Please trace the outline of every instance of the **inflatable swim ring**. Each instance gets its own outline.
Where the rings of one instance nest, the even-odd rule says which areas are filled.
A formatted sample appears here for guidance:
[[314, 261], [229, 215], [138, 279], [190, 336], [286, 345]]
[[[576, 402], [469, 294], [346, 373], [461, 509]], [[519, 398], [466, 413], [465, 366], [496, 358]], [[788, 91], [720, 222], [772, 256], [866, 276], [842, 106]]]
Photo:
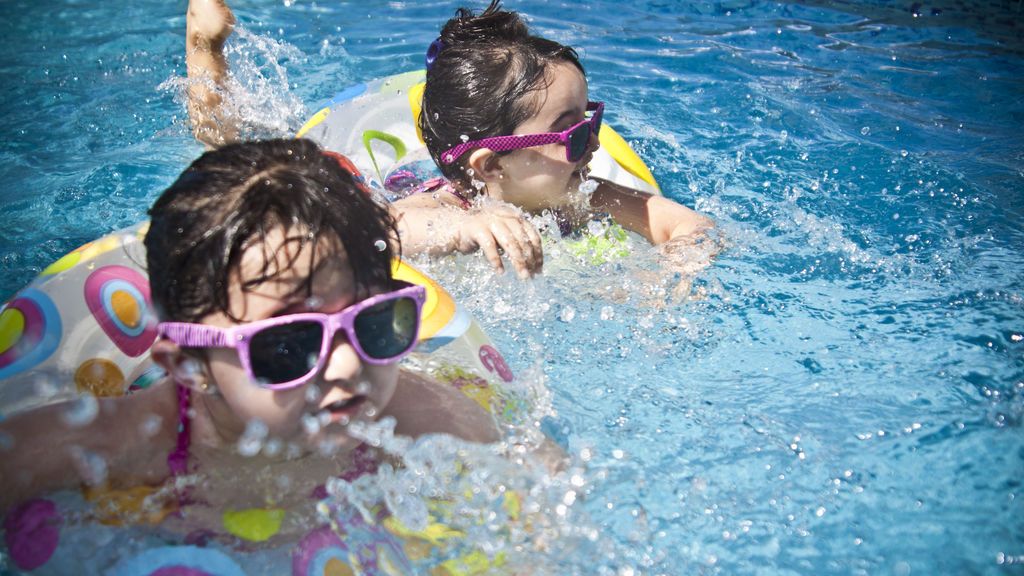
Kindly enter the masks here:
[[[440, 175], [423, 144], [417, 125], [426, 72], [419, 70], [396, 75], [348, 87], [337, 94], [298, 131], [297, 137], [306, 137], [318, 142], [325, 148], [347, 155], [367, 178], [373, 188], [382, 188], [402, 170], [422, 179]], [[649, 169], [629, 145], [612, 127], [604, 123], [599, 134], [600, 146], [590, 165], [592, 175], [635, 189], [660, 195], [660, 189]]]

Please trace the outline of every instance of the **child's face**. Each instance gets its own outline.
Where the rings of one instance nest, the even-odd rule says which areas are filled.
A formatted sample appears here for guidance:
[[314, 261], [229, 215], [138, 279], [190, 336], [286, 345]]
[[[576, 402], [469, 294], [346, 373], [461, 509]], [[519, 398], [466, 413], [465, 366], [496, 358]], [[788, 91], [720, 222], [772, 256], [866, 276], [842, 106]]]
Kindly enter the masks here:
[[[577, 163], [566, 162], [565, 146], [557, 143], [512, 151], [500, 158], [501, 176], [495, 186], [488, 184], [488, 191], [493, 197], [516, 205], [529, 212], [537, 213], [545, 209], [562, 207], [570, 202], [572, 194], [579, 186], [579, 172], [591, 159], [592, 151], [588, 153]], [[583, 74], [570, 63], [558, 63], [549, 67], [546, 73], [549, 86], [535, 93], [537, 114], [515, 128], [514, 135], [561, 132], [584, 120], [588, 99], [588, 87]], [[596, 134], [591, 136], [592, 150], [598, 146]]]
[[[259, 420], [267, 426], [271, 437], [287, 440], [305, 440], [311, 448], [346, 449], [358, 443], [348, 436], [344, 424], [351, 420], [375, 419], [389, 402], [396, 388], [398, 373], [397, 364], [377, 366], [363, 362], [347, 340], [344, 331], [338, 331], [324, 367], [309, 383], [295, 388], [273, 391], [251, 382], [234, 349], [212, 348], [206, 351], [209, 374], [231, 412], [217, 428], [241, 431], [251, 420]], [[335, 313], [372, 294], [357, 289], [345, 250], [336, 242], [320, 241], [317, 247], [285, 239], [298, 237], [305, 230], [279, 228], [267, 236], [267, 243], [250, 246], [244, 252], [239, 271], [233, 275], [230, 290], [231, 313], [245, 323], [281, 315], [305, 312]], [[215, 313], [203, 319], [204, 324], [221, 327], [238, 325], [224, 313]], [[261, 278], [265, 272], [275, 277], [242, 291], [244, 281]], [[310, 275], [312, 279], [311, 294], [306, 288]]]

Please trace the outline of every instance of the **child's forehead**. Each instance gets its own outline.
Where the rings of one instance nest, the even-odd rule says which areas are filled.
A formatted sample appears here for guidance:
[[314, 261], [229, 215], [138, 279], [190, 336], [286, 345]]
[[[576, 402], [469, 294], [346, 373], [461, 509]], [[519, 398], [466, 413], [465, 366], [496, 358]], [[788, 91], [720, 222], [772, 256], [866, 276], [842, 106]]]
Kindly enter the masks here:
[[531, 92], [529, 97], [534, 98], [532, 105], [538, 116], [552, 116], [553, 119], [567, 110], [580, 107], [585, 108], [588, 97], [588, 86], [585, 78], [581, 72], [570, 64], [562, 62], [550, 64], [545, 73], [545, 82], [539, 89]]
[[289, 229], [279, 227], [268, 232], [261, 241], [252, 242], [244, 248], [241, 260], [233, 276], [231, 291], [234, 300], [237, 288], [245, 288], [244, 292], [254, 292], [272, 296], [287, 297], [294, 293], [308, 293], [328, 282], [332, 284], [330, 288], [344, 290], [354, 289], [354, 277], [347, 254], [339, 240], [329, 235], [311, 236], [306, 228], [296, 227]]

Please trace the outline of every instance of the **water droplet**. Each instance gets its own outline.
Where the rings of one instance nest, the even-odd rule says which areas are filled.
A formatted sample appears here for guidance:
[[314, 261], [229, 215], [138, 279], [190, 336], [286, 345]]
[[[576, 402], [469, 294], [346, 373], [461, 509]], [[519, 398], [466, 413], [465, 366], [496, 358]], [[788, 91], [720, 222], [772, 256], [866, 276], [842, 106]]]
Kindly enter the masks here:
[[316, 404], [321, 399], [322, 395], [319, 387], [315, 386], [307, 386], [305, 390], [305, 399], [308, 404]]
[[144, 418], [139, 427], [139, 430], [143, 437], [152, 438], [158, 434], [163, 423], [163, 418], [156, 414], [150, 414]]
[[861, 128], [860, 133], [860, 134], [864, 136], [868, 136], [869, 135], [871, 131], [870, 127], [865, 126]]
[[558, 318], [563, 322], [569, 323], [573, 321], [575, 317], [576, 313], [575, 309], [571, 306], [567, 306], [563, 308]]
[[387, 243], [383, 240], [379, 239], [374, 242], [374, 247], [378, 252], [382, 252], [386, 250], [387, 246]]
[[283, 443], [280, 439], [272, 438], [267, 440], [263, 447], [263, 454], [268, 457], [274, 458], [281, 453], [283, 448]]
[[95, 453], [86, 450], [78, 446], [72, 446], [70, 449], [72, 459], [77, 470], [85, 483], [91, 486], [97, 486], [102, 484], [106, 481], [108, 474], [108, 467], [107, 463], [103, 457]]
[[318, 418], [310, 414], [305, 414], [302, 418], [301, 422], [303, 429], [306, 434], [311, 436], [317, 434], [320, 430], [321, 426]]
[[591, 195], [595, 192], [599, 185], [599, 183], [595, 180], [590, 179], [586, 179], [581, 181], [578, 188], [580, 192], [587, 195]]
[[254, 419], [247, 422], [245, 430], [237, 442], [237, 449], [239, 453], [244, 456], [254, 456], [260, 452], [263, 447], [264, 442], [269, 432], [267, 425], [260, 420]]
[[90, 394], [86, 394], [69, 403], [67, 408], [63, 414], [63, 421], [71, 427], [79, 427], [87, 425], [95, 419], [99, 410], [99, 405], [97, 399]]
[[59, 389], [55, 382], [47, 375], [39, 374], [33, 383], [34, 392], [37, 397], [44, 400], [51, 398], [58, 393]]

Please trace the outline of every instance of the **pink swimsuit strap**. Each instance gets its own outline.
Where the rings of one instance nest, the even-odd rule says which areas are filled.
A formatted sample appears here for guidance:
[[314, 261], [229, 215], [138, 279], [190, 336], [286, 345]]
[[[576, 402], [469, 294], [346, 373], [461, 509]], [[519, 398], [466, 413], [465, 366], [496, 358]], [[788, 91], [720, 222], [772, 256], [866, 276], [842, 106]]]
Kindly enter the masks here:
[[188, 414], [191, 392], [189, 388], [175, 384], [178, 398], [178, 430], [176, 448], [167, 456], [167, 463], [172, 476], [178, 476], [186, 473], [187, 469], [190, 441], [190, 421]]
[[471, 205], [470, 201], [453, 187], [447, 180], [441, 177], [436, 177], [425, 181], [415, 188], [410, 194], [423, 193], [445, 192], [450, 194], [458, 200], [461, 208], [467, 211]]

